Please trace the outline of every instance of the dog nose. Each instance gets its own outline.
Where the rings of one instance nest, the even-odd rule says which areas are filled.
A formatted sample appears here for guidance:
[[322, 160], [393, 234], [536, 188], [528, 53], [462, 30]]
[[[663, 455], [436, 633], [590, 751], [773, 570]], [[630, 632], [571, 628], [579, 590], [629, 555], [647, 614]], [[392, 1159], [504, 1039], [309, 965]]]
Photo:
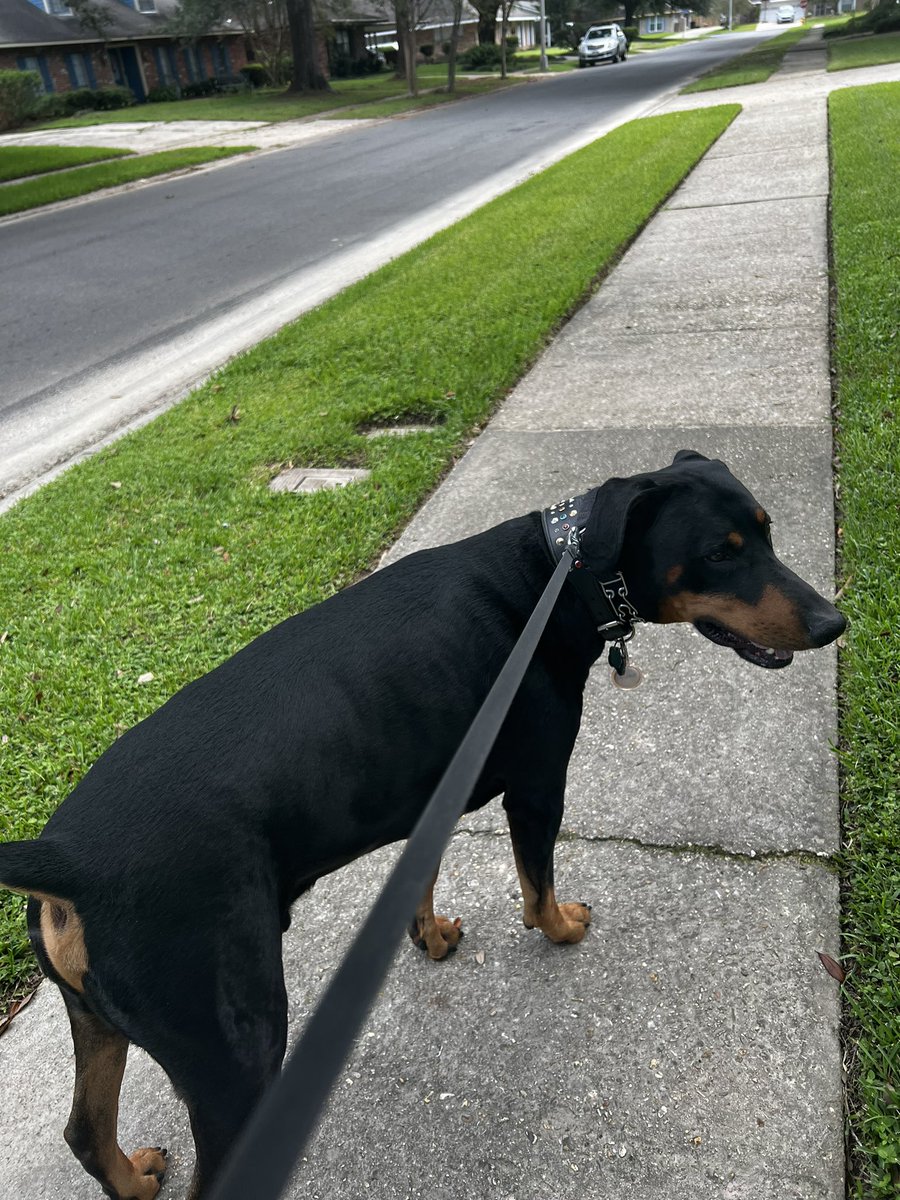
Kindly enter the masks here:
[[811, 645], [816, 648], [821, 648], [831, 643], [842, 634], [846, 627], [847, 622], [843, 615], [831, 604], [825, 604], [820, 611], [810, 616], [807, 623]]

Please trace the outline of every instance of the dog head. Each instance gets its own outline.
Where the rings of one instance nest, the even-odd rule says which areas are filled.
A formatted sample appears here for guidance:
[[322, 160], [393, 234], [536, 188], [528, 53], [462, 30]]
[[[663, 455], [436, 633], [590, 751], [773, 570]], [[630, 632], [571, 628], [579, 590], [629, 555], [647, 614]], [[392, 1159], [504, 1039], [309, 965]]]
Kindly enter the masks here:
[[793, 652], [825, 646], [839, 636], [847, 624], [838, 610], [776, 557], [772, 544], [769, 515], [723, 463], [692, 451], [680, 451], [669, 468], [605, 482], [597, 491], [582, 541], [584, 560], [601, 579], [621, 570], [627, 584], [631, 601], [644, 620], [660, 623], [690, 622], [709, 640], [733, 649], [739, 656], [760, 667], [779, 668], [791, 664]]

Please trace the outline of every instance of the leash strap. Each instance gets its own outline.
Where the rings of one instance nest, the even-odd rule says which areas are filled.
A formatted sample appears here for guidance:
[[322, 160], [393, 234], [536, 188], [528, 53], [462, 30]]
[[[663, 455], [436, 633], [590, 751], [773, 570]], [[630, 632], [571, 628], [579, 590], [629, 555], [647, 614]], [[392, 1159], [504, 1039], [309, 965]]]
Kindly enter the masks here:
[[277, 1200], [318, 1121], [321, 1112], [394, 957], [398, 940], [403, 935], [429, 885], [457, 820], [463, 812], [528, 667], [574, 560], [568, 555], [563, 555], [512, 651], [416, 825], [394, 869], [307, 1024], [281, 1074], [261, 1100], [213, 1188], [208, 1200]]

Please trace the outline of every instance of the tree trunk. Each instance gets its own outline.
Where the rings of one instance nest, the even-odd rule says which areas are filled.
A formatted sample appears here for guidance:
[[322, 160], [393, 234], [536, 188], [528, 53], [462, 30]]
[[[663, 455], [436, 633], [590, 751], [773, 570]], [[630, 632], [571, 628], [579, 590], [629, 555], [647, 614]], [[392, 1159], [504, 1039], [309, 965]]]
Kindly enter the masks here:
[[330, 85], [320, 66], [312, 5], [312, 0], [287, 0], [286, 6], [289, 25], [293, 66], [292, 80], [288, 91], [293, 93], [311, 91], [330, 91]]
[[453, 23], [451, 29], [449, 49], [447, 64], [448, 69], [447, 84], [447, 91], [451, 94], [455, 92], [456, 78], [456, 64], [461, 24], [463, 0], [454, 0], [453, 9]]

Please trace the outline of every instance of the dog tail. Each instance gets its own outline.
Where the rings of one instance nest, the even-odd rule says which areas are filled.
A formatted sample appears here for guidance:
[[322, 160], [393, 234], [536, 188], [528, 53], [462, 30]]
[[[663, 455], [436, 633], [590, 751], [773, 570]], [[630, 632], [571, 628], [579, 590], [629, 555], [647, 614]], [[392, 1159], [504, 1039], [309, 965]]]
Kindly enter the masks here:
[[41, 894], [62, 899], [74, 899], [77, 888], [77, 880], [66, 857], [57, 845], [47, 837], [35, 840], [12, 842], [0, 845], [0, 888], [32, 895]]

